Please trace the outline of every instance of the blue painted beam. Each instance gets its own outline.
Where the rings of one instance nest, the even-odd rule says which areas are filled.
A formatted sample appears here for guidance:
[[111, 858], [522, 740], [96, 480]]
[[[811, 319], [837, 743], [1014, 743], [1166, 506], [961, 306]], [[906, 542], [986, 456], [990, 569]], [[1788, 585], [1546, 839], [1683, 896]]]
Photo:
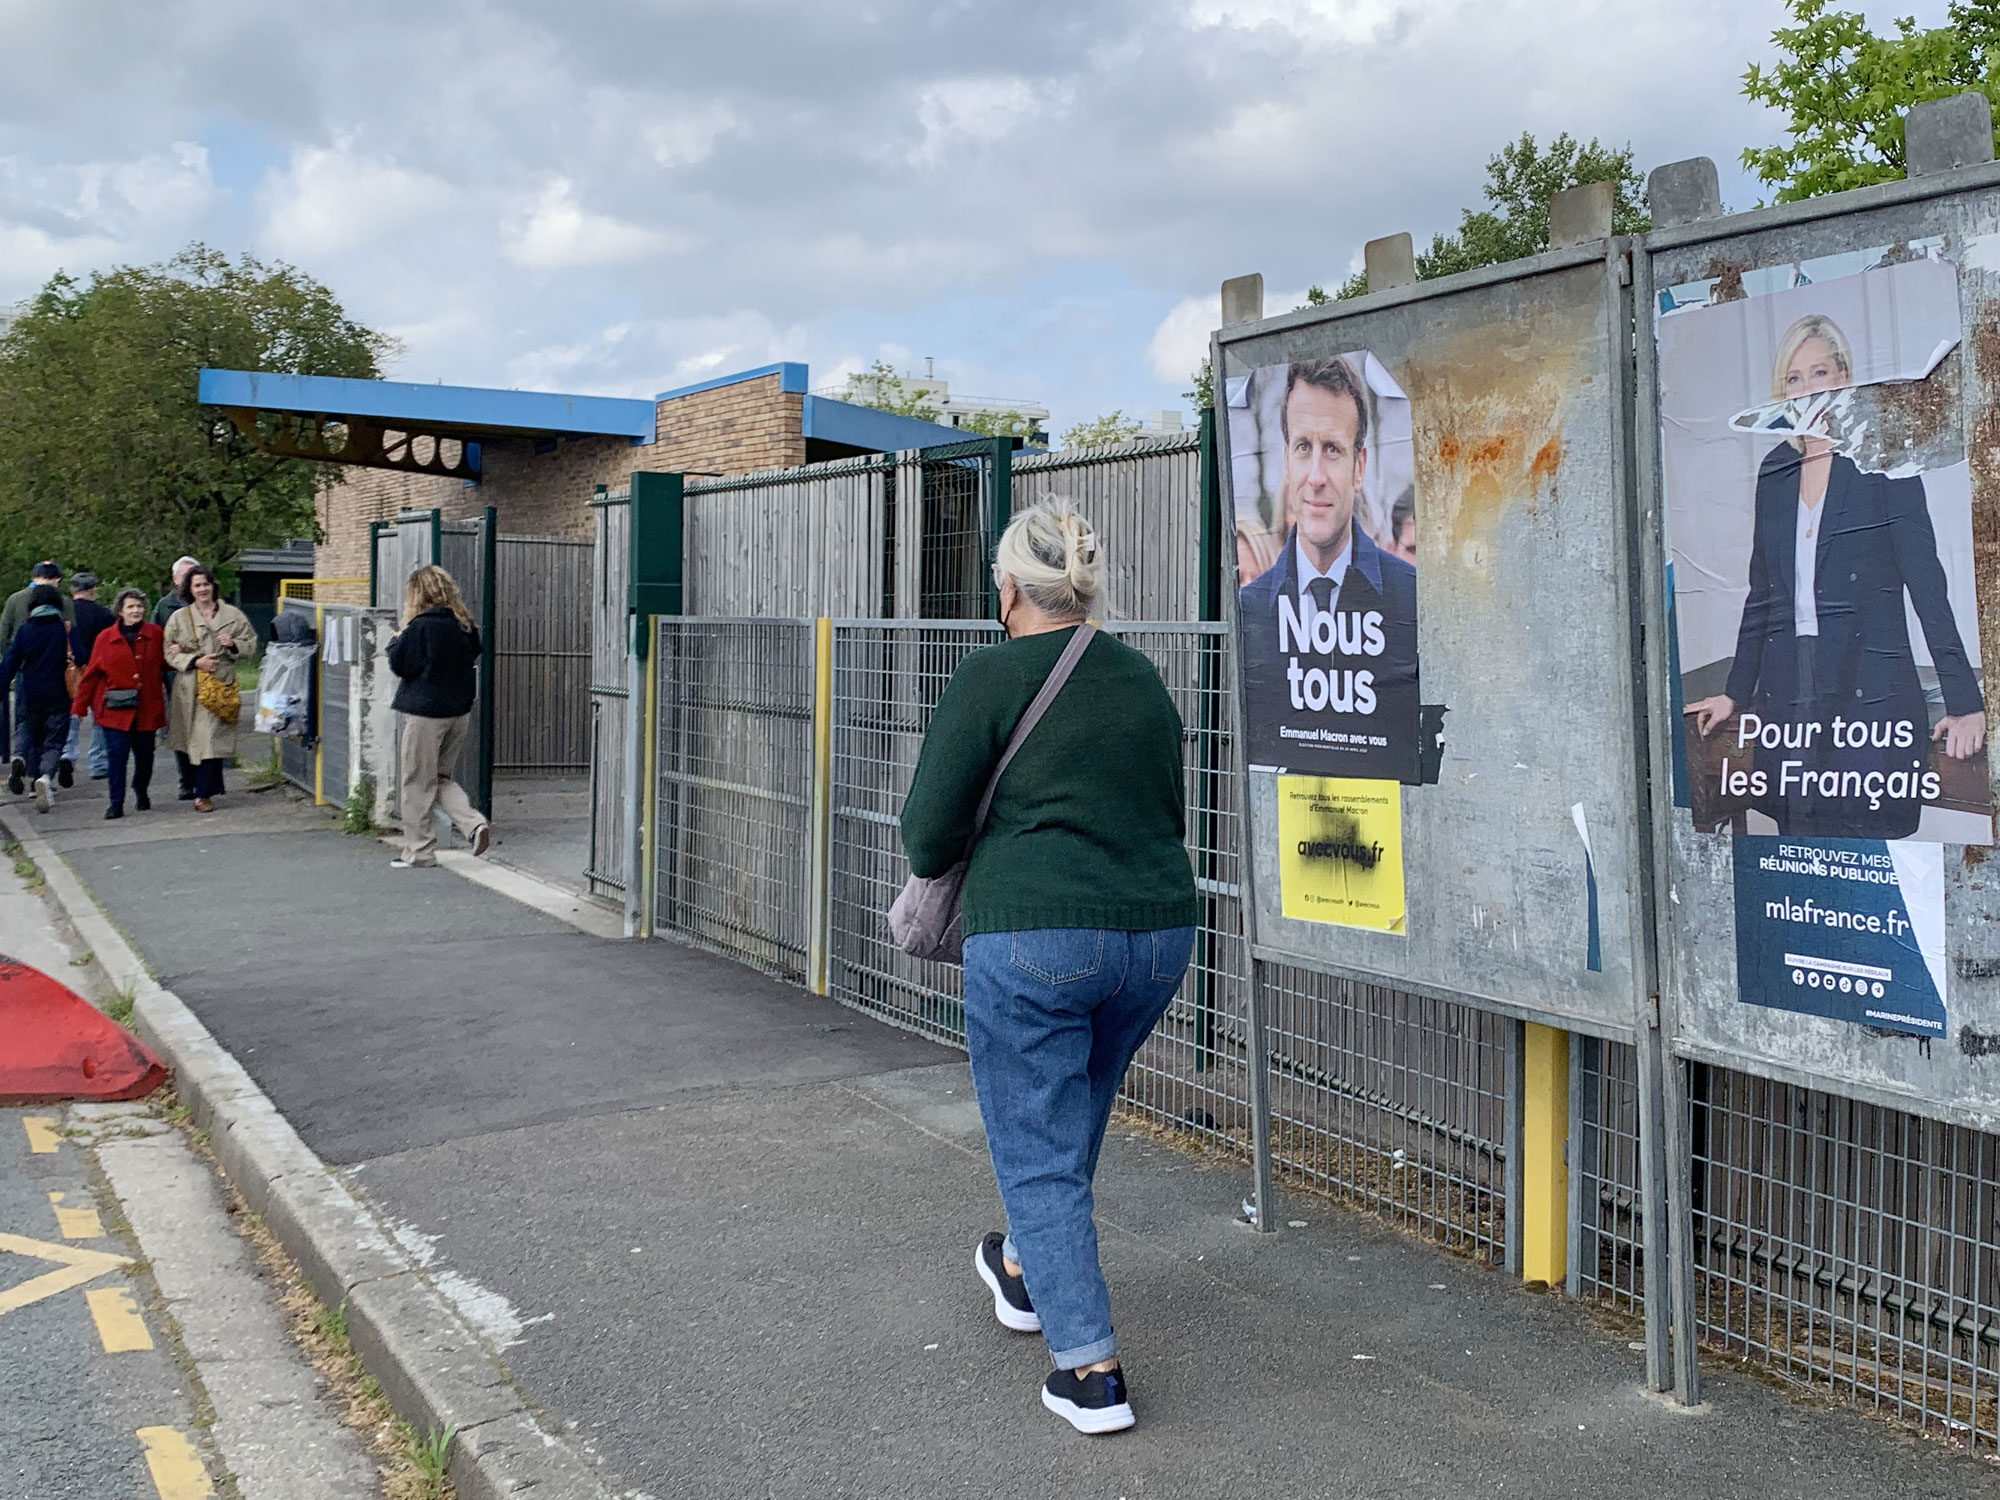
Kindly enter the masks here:
[[807, 390], [808, 366], [801, 362], [780, 362], [717, 377], [658, 393], [655, 399], [661, 401], [746, 382], [775, 374], [779, 376], [781, 393], [802, 394]]
[[363, 417], [426, 431], [460, 434], [585, 435], [617, 436], [650, 443], [656, 436], [656, 408], [650, 400], [213, 369], [203, 369], [198, 376], [198, 401], [208, 405], [337, 417]]
[[802, 436], [880, 452], [891, 452], [960, 441], [976, 436], [961, 429], [825, 397], [806, 395], [803, 401]]

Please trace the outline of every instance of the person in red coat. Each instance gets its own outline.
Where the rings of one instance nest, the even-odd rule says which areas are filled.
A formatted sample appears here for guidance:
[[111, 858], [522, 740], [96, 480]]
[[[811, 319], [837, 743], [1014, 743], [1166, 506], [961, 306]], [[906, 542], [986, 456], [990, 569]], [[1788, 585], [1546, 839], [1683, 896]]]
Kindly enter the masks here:
[[109, 803], [105, 819], [123, 818], [128, 750], [133, 764], [132, 786], [138, 811], [150, 810], [149, 788], [153, 765], [156, 732], [168, 722], [163, 684], [164, 632], [146, 618], [147, 598], [139, 589], [125, 589], [118, 595], [113, 608], [114, 624], [98, 634], [72, 703], [73, 715], [90, 714], [102, 734], [109, 756]]

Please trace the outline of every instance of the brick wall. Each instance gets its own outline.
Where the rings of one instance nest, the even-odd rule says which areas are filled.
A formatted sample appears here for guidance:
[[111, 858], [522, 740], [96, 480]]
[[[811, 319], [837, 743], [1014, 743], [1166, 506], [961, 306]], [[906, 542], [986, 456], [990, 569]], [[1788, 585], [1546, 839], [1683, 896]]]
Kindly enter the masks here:
[[391, 519], [399, 510], [439, 508], [447, 519], [476, 515], [488, 504], [497, 507], [500, 530], [519, 535], [588, 535], [593, 527], [588, 503], [596, 484], [621, 489], [632, 471], [733, 474], [804, 463], [801, 395], [780, 391], [780, 376], [775, 373], [662, 401], [657, 404], [657, 441], [636, 445], [624, 438], [592, 437], [558, 440], [551, 451], [537, 452], [533, 438], [495, 439], [481, 445], [482, 483], [468, 486], [459, 480], [355, 467], [320, 492], [316, 508], [322, 541], [315, 561], [320, 577], [365, 577], [369, 572], [368, 539], [370, 522]]

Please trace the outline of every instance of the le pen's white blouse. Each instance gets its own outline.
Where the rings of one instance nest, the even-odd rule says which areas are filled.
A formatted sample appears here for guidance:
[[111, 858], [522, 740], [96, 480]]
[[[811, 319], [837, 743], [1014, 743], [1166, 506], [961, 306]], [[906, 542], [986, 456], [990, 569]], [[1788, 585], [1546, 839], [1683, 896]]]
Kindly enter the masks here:
[[1818, 506], [1808, 507], [1802, 499], [1799, 503], [1795, 533], [1795, 570], [1794, 627], [1796, 637], [1818, 636], [1816, 597], [1816, 560], [1821, 522], [1825, 514], [1826, 502], [1823, 496]]

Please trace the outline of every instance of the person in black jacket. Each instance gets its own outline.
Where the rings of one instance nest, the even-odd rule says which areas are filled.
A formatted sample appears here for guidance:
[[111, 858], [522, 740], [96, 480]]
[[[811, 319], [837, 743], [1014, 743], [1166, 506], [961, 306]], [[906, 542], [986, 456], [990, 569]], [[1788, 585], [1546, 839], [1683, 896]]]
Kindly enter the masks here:
[[20, 796], [32, 766], [35, 799], [39, 810], [47, 813], [54, 798], [53, 784], [69, 728], [70, 696], [65, 669], [71, 665], [69, 629], [63, 614], [61, 592], [51, 584], [38, 584], [32, 587], [27, 615], [0, 662], [0, 698], [18, 681], [26, 754], [16, 754], [11, 761], [8, 790]]
[[442, 809], [454, 827], [469, 841], [473, 855], [484, 855], [491, 841], [491, 827], [450, 773], [465, 743], [477, 689], [476, 665], [483, 649], [479, 633], [449, 572], [434, 564], [415, 569], [406, 588], [401, 630], [388, 645], [388, 664], [401, 681], [392, 705], [403, 717], [400, 742], [403, 854], [391, 862], [394, 868], [425, 868], [437, 864], [433, 810]]
[[[99, 578], [86, 570], [72, 574], [69, 584], [73, 614], [71, 629], [72, 658], [80, 669], [88, 664], [98, 635], [114, 623], [113, 613], [97, 601]], [[73, 784], [74, 765], [82, 742], [83, 718], [72, 715], [58, 775], [58, 784], [66, 789]], [[94, 724], [87, 761], [92, 779], [105, 779], [109, 773], [109, 756], [101, 733]]]

